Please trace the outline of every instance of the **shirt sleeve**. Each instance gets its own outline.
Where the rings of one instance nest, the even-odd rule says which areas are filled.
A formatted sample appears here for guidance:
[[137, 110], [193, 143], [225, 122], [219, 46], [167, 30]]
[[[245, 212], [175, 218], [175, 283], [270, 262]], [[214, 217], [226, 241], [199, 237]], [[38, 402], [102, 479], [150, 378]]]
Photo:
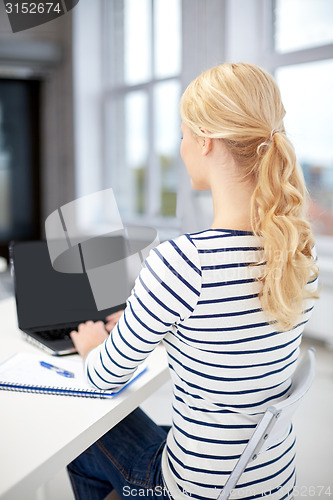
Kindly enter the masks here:
[[183, 235], [176, 239], [165, 242], [151, 251], [136, 281], [130, 297], [127, 301], [124, 313], [105, 342], [91, 351], [86, 358], [85, 369], [88, 381], [94, 386], [100, 389], [118, 389], [127, 382], [139, 364], [146, 359], [166, 334], [178, 323], [189, 317], [193, 311], [200, 295], [201, 283], [201, 271], [198, 252], [189, 236]]

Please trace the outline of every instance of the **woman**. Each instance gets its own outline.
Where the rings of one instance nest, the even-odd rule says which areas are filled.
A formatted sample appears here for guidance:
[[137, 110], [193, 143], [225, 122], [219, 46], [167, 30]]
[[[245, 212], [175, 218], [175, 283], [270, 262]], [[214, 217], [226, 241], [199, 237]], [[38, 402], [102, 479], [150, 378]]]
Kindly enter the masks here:
[[[316, 294], [317, 270], [312, 250], [314, 243], [310, 227], [305, 218], [306, 191], [302, 174], [283, 126], [284, 110], [276, 83], [268, 73], [251, 64], [224, 64], [203, 73], [188, 86], [181, 100], [182, 134], [181, 154], [195, 190], [212, 190], [214, 217], [211, 228], [195, 234], [186, 234], [158, 246], [149, 256], [121, 317], [109, 317], [106, 332], [103, 324], [88, 322], [72, 333], [73, 341], [84, 362], [90, 382], [100, 388], [116, 387], [126, 382], [137, 365], [163, 340], [167, 351], [173, 387], [173, 423], [169, 432], [157, 426], [140, 410], [134, 412], [68, 466], [77, 498], [104, 498], [114, 487], [121, 496], [160, 496], [169, 494], [175, 500], [189, 497], [201, 499], [216, 498], [244, 448], [265, 408], [286, 397], [298, 356], [303, 329], [310, 316]], [[243, 474], [231, 498], [258, 498], [266, 495], [273, 499], [291, 498], [295, 479], [295, 437], [291, 427], [281, 442], [262, 455]]]

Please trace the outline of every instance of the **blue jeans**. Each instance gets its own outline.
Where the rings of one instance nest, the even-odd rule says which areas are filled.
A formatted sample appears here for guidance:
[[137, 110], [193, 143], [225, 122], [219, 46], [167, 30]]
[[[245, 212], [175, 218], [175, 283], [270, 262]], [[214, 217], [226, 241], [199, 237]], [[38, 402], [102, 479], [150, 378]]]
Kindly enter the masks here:
[[168, 496], [162, 480], [161, 463], [162, 453], [169, 428], [156, 425], [139, 407], [119, 423], [72, 462], [67, 467], [76, 500], [103, 500], [114, 488], [122, 498], [137, 498], [160, 499]]

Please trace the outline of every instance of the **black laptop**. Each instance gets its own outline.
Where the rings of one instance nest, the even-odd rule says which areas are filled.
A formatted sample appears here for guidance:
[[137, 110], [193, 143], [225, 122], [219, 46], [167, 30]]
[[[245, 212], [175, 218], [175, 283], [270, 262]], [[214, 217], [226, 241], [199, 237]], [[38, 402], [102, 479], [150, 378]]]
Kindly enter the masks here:
[[[52, 354], [57, 355], [62, 355], [74, 353], [75, 349], [69, 334], [80, 323], [89, 320], [105, 320], [106, 316], [125, 307], [125, 302], [132, 287], [128, 280], [126, 270], [125, 259], [119, 259], [119, 253], [123, 247], [125, 256], [125, 242], [120, 236], [109, 240], [104, 246], [110, 256], [116, 246], [117, 258], [123, 271], [123, 278], [119, 280], [119, 271], [117, 279], [108, 279], [110, 296], [114, 296], [109, 307], [98, 310], [92, 289], [86, 272], [59, 272], [53, 268], [50, 258], [47, 242], [42, 240], [19, 242], [12, 242], [10, 246], [11, 267], [14, 283], [19, 328], [23, 331], [27, 339]], [[114, 299], [115, 296], [119, 296], [119, 303]]]

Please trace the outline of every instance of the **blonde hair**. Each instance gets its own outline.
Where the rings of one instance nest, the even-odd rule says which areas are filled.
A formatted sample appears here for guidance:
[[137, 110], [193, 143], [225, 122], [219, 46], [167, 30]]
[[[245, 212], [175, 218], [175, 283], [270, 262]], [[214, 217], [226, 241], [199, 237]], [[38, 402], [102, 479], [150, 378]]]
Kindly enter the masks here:
[[251, 177], [255, 180], [255, 187], [251, 200], [251, 222], [253, 233], [262, 238], [265, 258], [259, 264], [265, 264], [263, 276], [259, 278], [263, 286], [259, 295], [262, 308], [277, 325], [278, 329], [283, 331], [293, 328], [303, 312], [305, 298], [318, 298], [317, 294], [307, 289], [306, 284], [317, 277], [318, 271], [312, 251], [314, 240], [310, 225], [306, 218], [306, 202], [308, 196], [301, 168], [297, 162], [293, 147], [286, 135], [283, 122], [285, 112], [278, 87], [272, 76], [262, 69], [252, 64], [242, 63], [235, 64], [225, 63], [203, 73], [190, 83], [181, 98], [181, 116], [183, 121], [196, 135], [222, 139], [239, 166], [243, 179]]

